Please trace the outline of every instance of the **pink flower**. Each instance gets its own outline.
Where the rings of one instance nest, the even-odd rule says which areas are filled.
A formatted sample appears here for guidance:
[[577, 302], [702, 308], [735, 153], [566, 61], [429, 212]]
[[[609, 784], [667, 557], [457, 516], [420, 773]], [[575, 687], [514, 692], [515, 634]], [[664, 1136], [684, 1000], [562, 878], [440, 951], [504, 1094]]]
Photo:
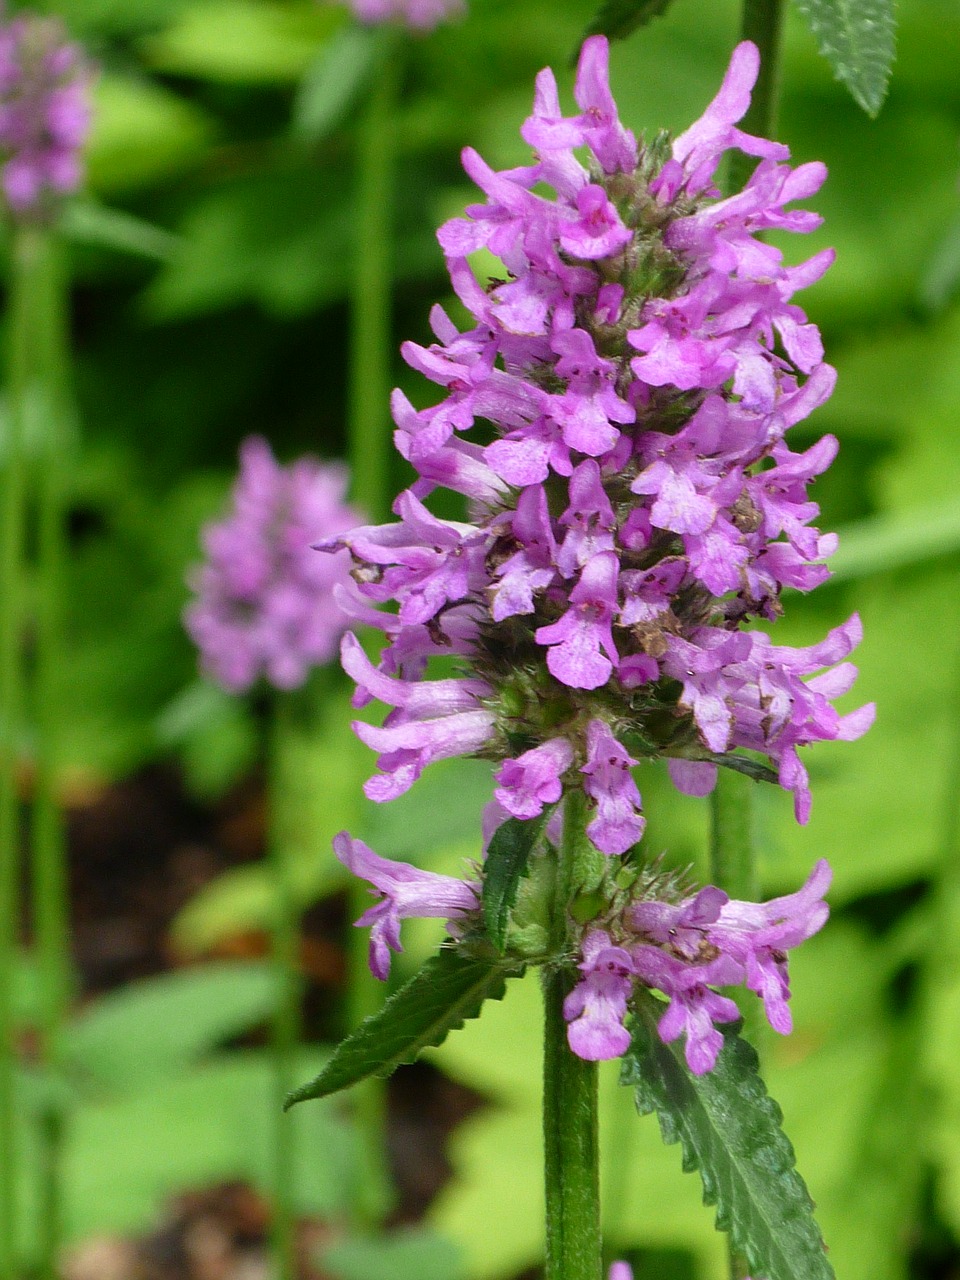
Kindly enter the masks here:
[[375, 976], [385, 981], [389, 973], [391, 951], [400, 952], [400, 920], [411, 917], [438, 917], [451, 921], [476, 909], [479, 901], [477, 885], [448, 876], [423, 871], [409, 865], [382, 858], [361, 841], [352, 838], [344, 831], [332, 841], [335, 855], [352, 873], [370, 882], [375, 892], [382, 894], [382, 898], [355, 922], [357, 927], [371, 926], [370, 966]]

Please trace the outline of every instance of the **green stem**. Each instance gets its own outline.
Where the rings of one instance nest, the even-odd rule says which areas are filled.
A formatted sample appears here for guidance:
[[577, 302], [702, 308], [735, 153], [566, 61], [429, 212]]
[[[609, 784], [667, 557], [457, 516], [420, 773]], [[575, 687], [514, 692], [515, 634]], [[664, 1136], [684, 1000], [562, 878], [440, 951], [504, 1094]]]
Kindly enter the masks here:
[[36, 250], [36, 231], [22, 227], [13, 237], [8, 300], [8, 405], [3, 498], [0, 531], [0, 591], [3, 603], [0, 609], [0, 1152], [0, 1280], [12, 1280], [16, 1275], [17, 1226], [16, 1204], [19, 1156], [17, 1131], [16, 1046], [13, 1006], [13, 985], [18, 954], [21, 813], [18, 788], [19, 740], [23, 710], [22, 630], [24, 587], [24, 535], [26, 488], [25, 418], [30, 386], [31, 268]]
[[56, 1280], [61, 1239], [60, 1166], [65, 1118], [56, 1079], [60, 1058], [60, 1042], [69, 999], [70, 981], [66, 853], [62, 820], [56, 793], [59, 729], [59, 675], [61, 668], [61, 609], [64, 548], [63, 475], [69, 432], [67, 287], [59, 243], [51, 231], [38, 240], [31, 274], [34, 387], [38, 401], [37, 480], [37, 567], [35, 669], [36, 778], [31, 833], [31, 857], [34, 937], [42, 990], [40, 1057], [52, 1084], [42, 1118], [43, 1159], [41, 1177], [41, 1276]]
[[721, 766], [718, 770], [717, 784], [711, 796], [711, 826], [710, 869], [712, 882], [735, 898], [755, 901], [759, 890], [753, 834], [753, 779]]
[[395, 141], [394, 121], [399, 79], [399, 38], [397, 33], [384, 28], [381, 51], [359, 129], [358, 180], [356, 199], [356, 248], [351, 304], [351, 332], [348, 401], [348, 428], [353, 497], [368, 519], [379, 520], [388, 515], [391, 436], [389, 413], [390, 374], [392, 353], [391, 322], [393, 213]]
[[295, 1280], [297, 1275], [294, 1179], [296, 1155], [292, 1114], [283, 1110], [283, 1102], [295, 1083], [295, 1057], [300, 1037], [299, 915], [289, 861], [283, 816], [287, 744], [292, 712], [292, 696], [280, 694], [274, 699], [269, 748], [269, 797], [268, 855], [275, 895], [272, 954], [276, 1000], [271, 1036], [275, 1100], [274, 1113], [274, 1138], [272, 1242], [278, 1280]]
[[[568, 1045], [562, 1004], [578, 977], [574, 963], [561, 961], [545, 970], [543, 986], [545, 1007], [543, 1123], [545, 1167], [546, 1247], [545, 1280], [599, 1280], [601, 1269], [597, 1066], [574, 1055]], [[585, 801], [581, 792], [569, 792], [565, 802], [563, 837], [559, 854], [554, 906], [552, 954], [564, 957], [569, 950], [569, 907], [576, 885], [577, 854], [585, 837]]]
[[[741, 23], [741, 38], [753, 41], [760, 51], [760, 70], [749, 108], [740, 125], [744, 131], [753, 135], [772, 138], [776, 130], [780, 89], [782, 53], [782, 39], [786, 0], [744, 0]], [[735, 151], [730, 166], [730, 190], [737, 191], [743, 187], [756, 163], [756, 159]]]

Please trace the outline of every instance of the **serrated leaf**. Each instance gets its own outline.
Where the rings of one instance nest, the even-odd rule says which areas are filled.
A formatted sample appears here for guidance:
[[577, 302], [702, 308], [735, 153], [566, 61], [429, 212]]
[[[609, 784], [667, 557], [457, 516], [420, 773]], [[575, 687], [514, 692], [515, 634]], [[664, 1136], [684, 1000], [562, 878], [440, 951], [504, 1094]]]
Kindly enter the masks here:
[[637, 1109], [642, 1114], [657, 1113], [665, 1143], [681, 1143], [684, 1171], [700, 1170], [705, 1204], [717, 1205], [717, 1228], [729, 1232], [735, 1247], [747, 1257], [752, 1273], [773, 1280], [830, 1280], [833, 1276], [807, 1188], [796, 1169], [793, 1147], [782, 1130], [780, 1108], [766, 1092], [754, 1050], [731, 1029], [724, 1032], [725, 1042], [714, 1070], [698, 1077], [691, 1073], [684, 1062], [682, 1047], [663, 1045], [655, 1031], [660, 1003], [649, 996], [640, 1007], [633, 1043], [624, 1061], [620, 1082], [634, 1086]]
[[612, 39], [622, 39], [648, 23], [655, 17], [663, 15], [670, 4], [670, 0], [605, 0], [593, 22], [588, 29], [587, 35], [602, 34]]
[[876, 116], [883, 101], [895, 53], [895, 27], [894, 0], [796, 0], [798, 7], [807, 19], [816, 38], [821, 54], [830, 62], [837, 78], [846, 84], [857, 103], [871, 116]]
[[415, 976], [339, 1045], [325, 1067], [313, 1080], [291, 1093], [285, 1103], [285, 1110], [302, 1101], [323, 1097], [373, 1075], [387, 1076], [403, 1063], [414, 1061], [423, 1049], [441, 1044], [449, 1032], [478, 1015], [485, 1000], [503, 998], [506, 977], [521, 975], [522, 968], [508, 967], [496, 961], [466, 956], [451, 948], [444, 948], [427, 962]]
[[528, 821], [510, 818], [497, 829], [490, 841], [484, 865], [482, 900], [483, 915], [489, 937], [499, 952], [503, 954], [510, 912], [516, 902], [520, 880], [527, 872], [530, 855], [544, 827], [550, 811], [546, 810], [540, 818]]

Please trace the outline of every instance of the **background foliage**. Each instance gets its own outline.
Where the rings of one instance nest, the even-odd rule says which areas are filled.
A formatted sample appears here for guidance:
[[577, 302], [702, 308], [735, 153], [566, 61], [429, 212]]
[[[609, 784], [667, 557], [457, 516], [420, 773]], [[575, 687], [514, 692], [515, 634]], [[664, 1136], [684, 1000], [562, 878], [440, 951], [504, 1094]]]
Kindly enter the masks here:
[[[794, 826], [788, 796], [764, 788], [758, 797], [763, 879], [769, 893], [796, 887], [819, 855], [834, 864], [833, 922], [795, 958], [795, 1036], [759, 1045], [841, 1277], [862, 1280], [956, 1274], [960, 1261], [960, 900], [956, 808], [960, 766], [960, 425], [960, 18], [953, 0], [901, 0], [897, 63], [883, 112], [870, 121], [835, 80], [798, 12], [788, 22], [780, 134], [797, 160], [826, 159], [832, 176], [816, 204], [827, 220], [801, 251], [836, 245], [838, 264], [805, 298], [841, 379], [808, 434], [837, 433], [841, 457], [817, 488], [826, 527], [842, 531], [836, 581], [809, 600], [789, 599], [779, 641], [806, 644], [858, 608], [866, 628], [855, 700], [876, 699], [879, 719], [866, 740], [810, 752], [815, 811], [808, 828]], [[202, 685], [179, 619], [200, 524], [223, 504], [241, 438], [260, 431], [284, 459], [304, 450], [342, 455], [356, 121], [376, 52], [340, 9], [306, 0], [62, 0], [44, 7], [62, 15], [100, 63], [88, 196], [71, 213], [79, 417], [71, 464], [70, 652], [59, 692], [67, 737], [61, 793], [76, 812], [109, 787], [159, 761], [176, 764], [199, 800], [216, 801], [259, 760], [259, 709]], [[145, 1228], [173, 1190], [226, 1177], [264, 1178], [255, 1132], [268, 1106], [267, 1070], [257, 1050], [219, 1047], [261, 1022], [271, 997], [255, 964], [227, 972], [206, 962], [150, 987], [125, 989], [79, 1011], [67, 1050], [76, 1107], [69, 1140], [67, 1203], [71, 1236]], [[584, 0], [472, 0], [466, 20], [404, 45], [393, 315], [397, 337], [428, 341], [428, 306], [450, 295], [433, 229], [474, 197], [457, 160], [468, 142], [497, 168], [526, 159], [517, 129], [529, 108], [535, 70], [550, 62], [570, 87], [569, 58], [594, 14]], [[526, 979], [431, 1055], [438, 1067], [490, 1099], [453, 1136], [454, 1177], [430, 1210], [430, 1222], [461, 1249], [460, 1263], [414, 1240], [384, 1258], [344, 1244], [339, 1273], [348, 1279], [429, 1271], [489, 1278], [516, 1274], [540, 1258], [539, 1019], [535, 981]], [[455, 871], [479, 852], [476, 819], [488, 789], [484, 768], [444, 769], [382, 814], [361, 801], [359, 783], [372, 763], [348, 738], [346, 695], [332, 675], [322, 686], [284, 765], [285, 805], [304, 903], [338, 888], [328, 837], [348, 825], [383, 852]], [[653, 1120], [629, 1120], [631, 1093], [604, 1079], [607, 1231], [612, 1249], [633, 1256], [639, 1275], [721, 1275], [722, 1243]], [[736, 37], [740, 10], [733, 0], [675, 0], [667, 13], [614, 48], [611, 75], [623, 118], [635, 128], [683, 127], [711, 97]], [[271, 918], [270, 884], [255, 865], [229, 873], [190, 902], [172, 935], [181, 952], [198, 954]], [[313, 1152], [298, 1192], [305, 1209], [335, 1217], [352, 1144], [339, 1102], [297, 1109]], [[677, 796], [654, 766], [640, 773], [651, 851], [703, 866], [706, 804]], [[396, 358], [395, 379], [419, 405], [429, 392]], [[413, 926], [406, 972], [437, 937]], [[166, 1027], [149, 1060], [126, 1049]]]

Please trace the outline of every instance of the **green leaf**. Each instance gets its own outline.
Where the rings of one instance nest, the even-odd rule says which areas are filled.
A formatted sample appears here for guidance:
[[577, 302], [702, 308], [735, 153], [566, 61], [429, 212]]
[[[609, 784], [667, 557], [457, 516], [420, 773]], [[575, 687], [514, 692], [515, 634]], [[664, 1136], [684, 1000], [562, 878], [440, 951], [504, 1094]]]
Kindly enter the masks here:
[[846, 84], [857, 103], [872, 117], [877, 114], [884, 98], [895, 52], [895, 31], [894, 0], [796, 0], [798, 7], [808, 20], [822, 54], [830, 62], [837, 78]]
[[378, 1237], [355, 1237], [342, 1240], [323, 1252], [323, 1269], [337, 1280], [368, 1280], [375, 1275], [381, 1280], [457, 1280], [464, 1272], [463, 1261], [459, 1250], [451, 1241], [430, 1231], [417, 1227]]
[[725, 1043], [714, 1070], [698, 1077], [686, 1067], [681, 1046], [662, 1044], [655, 1030], [660, 1004], [649, 996], [640, 1007], [633, 1044], [625, 1058], [620, 1082], [635, 1086], [636, 1107], [641, 1114], [657, 1113], [665, 1143], [681, 1142], [684, 1171], [700, 1170], [705, 1203], [717, 1205], [717, 1228], [729, 1232], [735, 1247], [747, 1257], [752, 1273], [770, 1280], [830, 1280], [833, 1274], [806, 1186], [796, 1170], [794, 1149], [781, 1128], [782, 1111], [766, 1092], [754, 1050], [732, 1030], [724, 1033]]
[[905, 514], [883, 514], [848, 526], [840, 531], [840, 546], [830, 563], [833, 581], [845, 581], [951, 554], [960, 549], [960, 509], [954, 501], [947, 504], [919, 507]]
[[145, 220], [120, 210], [109, 208], [90, 200], [79, 199], [69, 203], [65, 209], [62, 225], [67, 238], [77, 243], [88, 244], [157, 261], [167, 261], [179, 244], [178, 236]]
[[[275, 1069], [268, 1052], [256, 1050], [215, 1054], [205, 1063], [136, 1093], [111, 1098], [81, 1100], [72, 1112], [64, 1142], [65, 1230], [70, 1241], [117, 1233], [138, 1235], [157, 1223], [169, 1197], [190, 1188], [244, 1180], [268, 1195], [273, 1187], [276, 1116]], [[337, 1218], [346, 1211], [345, 1194], [355, 1179], [355, 1138], [335, 1105], [323, 1104], [287, 1116], [293, 1130], [292, 1194], [297, 1214]], [[318, 1070], [323, 1056], [313, 1049], [299, 1051], [295, 1069], [305, 1072]]]
[[257, 962], [216, 962], [130, 984], [97, 1000], [68, 1027], [65, 1038], [65, 1051], [69, 1064], [108, 1088], [126, 1091], [142, 1088], [162, 1078], [176, 1076], [184, 1067], [227, 1039], [260, 1024], [272, 1011], [275, 1001], [274, 977], [268, 965]]
[[213, 131], [213, 121], [200, 107], [153, 81], [114, 73], [104, 73], [94, 86], [94, 115], [88, 150], [88, 170], [91, 189], [96, 193], [128, 191], [160, 181], [196, 163], [207, 151]]
[[550, 810], [546, 809], [540, 818], [529, 821], [510, 818], [497, 829], [490, 842], [485, 862], [482, 896], [483, 915], [489, 937], [499, 952], [503, 954], [510, 912], [516, 902], [520, 880], [527, 873], [530, 855], [546, 823]]
[[603, 34], [612, 39], [623, 39], [650, 22], [653, 18], [663, 15], [670, 4], [670, 0], [606, 0], [589, 28], [587, 34]]
[[147, 60], [163, 73], [188, 76], [228, 84], [253, 85], [283, 84], [298, 79], [313, 58], [318, 41], [324, 39], [339, 17], [327, 7], [301, 0], [298, 4], [277, 4], [262, 0], [209, 0], [205, 4], [185, 9], [165, 32], [140, 41]]
[[340, 122], [368, 79], [374, 63], [378, 43], [370, 31], [355, 23], [349, 23], [324, 46], [306, 71], [296, 93], [290, 125], [294, 136], [304, 141], [315, 142], [324, 136]]
[[286, 1109], [301, 1101], [324, 1097], [372, 1075], [388, 1076], [401, 1064], [415, 1060], [423, 1049], [441, 1044], [449, 1032], [461, 1026], [466, 1019], [477, 1017], [486, 998], [502, 999], [507, 976], [519, 976], [521, 969], [509, 968], [495, 961], [468, 957], [451, 948], [444, 948], [433, 958], [375, 1014], [365, 1019], [358, 1029], [339, 1045], [328, 1063], [314, 1079], [292, 1093], [285, 1102]]

